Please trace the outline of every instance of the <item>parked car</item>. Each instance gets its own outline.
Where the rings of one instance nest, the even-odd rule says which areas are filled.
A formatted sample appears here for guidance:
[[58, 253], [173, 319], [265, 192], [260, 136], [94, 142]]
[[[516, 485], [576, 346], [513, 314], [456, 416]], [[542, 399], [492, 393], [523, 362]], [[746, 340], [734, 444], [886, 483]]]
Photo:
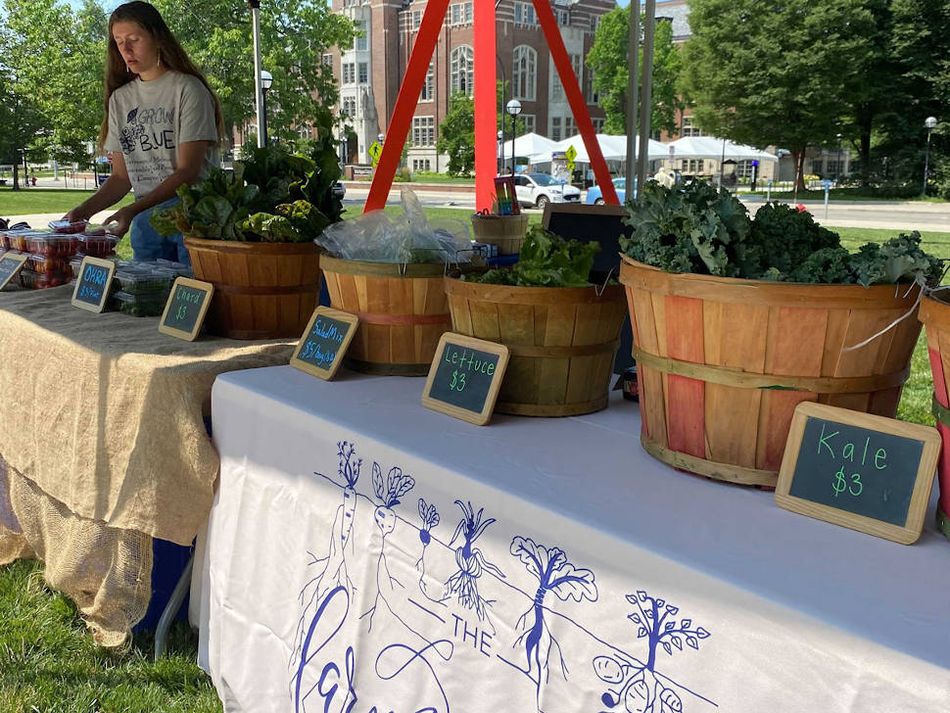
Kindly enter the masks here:
[[[602, 193], [602, 188], [598, 185], [594, 185], [588, 191], [585, 200], [585, 204], [592, 205], [601, 205], [605, 203]], [[617, 177], [612, 180], [618, 199], [622, 205], [625, 201], [625, 177]]]
[[574, 203], [580, 203], [580, 190], [574, 186], [559, 181], [548, 174], [540, 173], [527, 173], [523, 174], [516, 174], [514, 178], [517, 198], [521, 205], [534, 206], [543, 209], [548, 202], [561, 203], [565, 202]]
[[343, 183], [338, 181], [333, 184], [332, 191], [333, 195], [343, 201], [346, 191], [345, 187]]

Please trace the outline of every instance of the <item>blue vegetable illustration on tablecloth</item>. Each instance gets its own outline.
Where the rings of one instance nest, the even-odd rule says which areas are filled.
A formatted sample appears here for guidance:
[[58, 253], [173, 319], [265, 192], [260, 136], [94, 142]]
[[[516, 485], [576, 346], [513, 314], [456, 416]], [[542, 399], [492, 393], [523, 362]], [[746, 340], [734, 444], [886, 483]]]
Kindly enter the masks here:
[[[323, 598], [326, 593], [337, 587], [345, 587], [351, 595], [356, 589], [349, 578], [346, 558], [348, 549], [354, 555], [352, 533], [358, 500], [356, 490], [363, 461], [357, 458], [355, 444], [340, 440], [337, 444], [338, 475], [345, 484], [342, 504], [337, 508], [327, 547], [327, 556], [319, 558], [309, 551], [310, 560], [307, 566], [316, 567], [314, 575], [301, 589], [298, 598], [303, 607], [295, 635], [294, 650], [298, 652], [308, 615]], [[294, 656], [291, 660], [291, 665], [295, 664]]]
[[443, 602], [435, 598], [429, 593], [426, 578], [426, 570], [425, 557], [426, 551], [432, 541], [431, 531], [440, 524], [440, 516], [435, 505], [427, 503], [425, 499], [421, 498], [418, 501], [418, 508], [419, 516], [423, 524], [419, 532], [419, 538], [422, 545], [422, 551], [416, 563], [416, 568], [419, 573], [419, 587], [424, 596], [434, 603], [445, 606]]
[[487, 560], [480, 550], [474, 546], [475, 542], [495, 520], [494, 518], [483, 519], [484, 507], [476, 513], [471, 502], [466, 503], [460, 500], [454, 500], [462, 511], [463, 515], [448, 546], [452, 547], [461, 536], [465, 542], [455, 550], [457, 570], [446, 582], [446, 599], [455, 594], [459, 605], [475, 612], [480, 621], [486, 621], [494, 633], [494, 628], [488, 616], [488, 610], [493, 601], [482, 598], [478, 589], [478, 582], [484, 568], [501, 579], [505, 578], [504, 574]]
[[[535, 683], [537, 691], [537, 703], [540, 711], [540, 691], [549, 678], [549, 661], [552, 649], [556, 648], [562, 676], [566, 679], [568, 671], [560, 646], [553, 636], [545, 619], [545, 600], [548, 593], [553, 593], [562, 601], [597, 601], [598, 592], [593, 571], [577, 568], [567, 560], [566, 552], [557, 547], [548, 548], [528, 538], [517, 536], [511, 542], [510, 553], [520, 559], [527, 569], [538, 581], [532, 607], [519, 619], [515, 628], [522, 631], [514, 645], [524, 644], [526, 668], [521, 670]], [[534, 616], [531, 625], [527, 626], [528, 618]]]
[[664, 685], [655, 672], [657, 653], [660, 648], [671, 657], [675, 651], [684, 651], [687, 647], [698, 651], [701, 641], [709, 637], [710, 633], [702, 627], [695, 626], [691, 618], [676, 619], [680, 609], [660, 598], [650, 597], [643, 589], [626, 596], [628, 602], [637, 606], [637, 610], [627, 617], [637, 628], [637, 639], [647, 639], [648, 649], [647, 663], [643, 664], [618, 656], [598, 656], [593, 661], [594, 670], [599, 679], [612, 686], [602, 696], [602, 704], [612, 709], [622, 704], [628, 713], [681, 713], [684, 704], [675, 690]]
[[380, 554], [377, 561], [376, 578], [376, 594], [371, 607], [361, 615], [360, 620], [368, 616], [368, 629], [372, 630], [373, 617], [381, 599], [391, 611], [392, 609], [387, 598], [396, 586], [405, 587], [391, 575], [386, 557], [386, 538], [394, 531], [397, 519], [393, 508], [400, 503], [400, 499], [414, 487], [416, 481], [408, 474], [404, 474], [400, 467], [392, 467], [384, 480], [379, 463], [373, 462], [373, 476], [374, 492], [380, 504], [375, 510], [374, 519], [381, 534]]

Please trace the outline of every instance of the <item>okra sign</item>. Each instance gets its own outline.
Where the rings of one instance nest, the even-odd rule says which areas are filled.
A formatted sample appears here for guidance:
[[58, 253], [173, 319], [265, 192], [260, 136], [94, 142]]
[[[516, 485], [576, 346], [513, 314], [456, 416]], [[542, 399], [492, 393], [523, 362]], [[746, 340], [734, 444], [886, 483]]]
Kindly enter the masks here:
[[96, 313], [101, 313], [104, 309], [110, 293], [113, 275], [115, 270], [115, 263], [111, 261], [87, 256], [82, 261], [71, 301], [73, 306]]
[[172, 287], [159, 324], [159, 332], [188, 341], [194, 341], [200, 332], [214, 293], [214, 286], [210, 283], [179, 277]]
[[357, 330], [360, 319], [355, 315], [319, 305], [314, 312], [299, 342], [290, 362], [292, 366], [325, 380], [333, 379], [349, 346]]
[[27, 255], [19, 253], [6, 252], [0, 259], [0, 290], [6, 288], [21, 269], [27, 260]]
[[783, 508], [903, 544], [911, 544], [920, 537], [935, 474], [941, 441], [936, 429], [830, 406], [806, 402], [798, 405], [793, 418], [775, 493], [776, 503]]
[[436, 350], [423, 393], [422, 404], [427, 407], [478, 425], [485, 425], [490, 420], [509, 360], [509, 348], [503, 345], [458, 334], [447, 332], [442, 335]]

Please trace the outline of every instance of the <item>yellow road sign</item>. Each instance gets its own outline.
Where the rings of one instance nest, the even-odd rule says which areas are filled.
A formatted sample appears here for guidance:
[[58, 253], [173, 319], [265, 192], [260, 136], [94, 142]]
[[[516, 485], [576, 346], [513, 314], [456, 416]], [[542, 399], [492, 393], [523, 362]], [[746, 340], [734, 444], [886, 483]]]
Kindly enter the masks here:
[[567, 159], [568, 163], [572, 168], [574, 163], [577, 156], [577, 149], [573, 146], [569, 146], [565, 152], [565, 156]]
[[377, 165], [382, 152], [382, 145], [376, 140], [369, 148], [368, 152], [372, 160], [372, 163], [374, 167]]

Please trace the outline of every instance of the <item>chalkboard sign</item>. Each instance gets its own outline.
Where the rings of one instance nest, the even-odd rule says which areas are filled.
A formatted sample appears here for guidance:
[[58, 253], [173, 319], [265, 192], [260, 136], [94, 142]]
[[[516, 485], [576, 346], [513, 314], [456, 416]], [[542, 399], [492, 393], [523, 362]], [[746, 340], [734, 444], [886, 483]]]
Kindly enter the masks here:
[[427, 407], [478, 425], [485, 425], [490, 420], [509, 360], [509, 348], [503, 345], [448, 332], [443, 334], [437, 347], [424, 390], [422, 403]]
[[357, 330], [359, 318], [355, 315], [319, 305], [314, 312], [291, 358], [291, 365], [310, 374], [326, 380], [332, 379], [336, 373], [349, 346]]
[[102, 313], [109, 296], [115, 267], [115, 263], [111, 261], [87, 256], [82, 261], [77, 278], [72, 299], [72, 305], [96, 313]]
[[165, 306], [159, 325], [159, 332], [188, 341], [194, 341], [200, 332], [206, 314], [214, 294], [214, 286], [210, 283], [179, 277], [174, 283]]
[[6, 288], [24, 265], [28, 258], [26, 254], [11, 252], [6, 252], [0, 258], [0, 290]]
[[775, 494], [776, 503], [783, 508], [904, 544], [911, 544], [920, 537], [933, 483], [941, 442], [938, 432], [932, 428], [830, 406], [806, 402], [797, 406], [792, 422]]

